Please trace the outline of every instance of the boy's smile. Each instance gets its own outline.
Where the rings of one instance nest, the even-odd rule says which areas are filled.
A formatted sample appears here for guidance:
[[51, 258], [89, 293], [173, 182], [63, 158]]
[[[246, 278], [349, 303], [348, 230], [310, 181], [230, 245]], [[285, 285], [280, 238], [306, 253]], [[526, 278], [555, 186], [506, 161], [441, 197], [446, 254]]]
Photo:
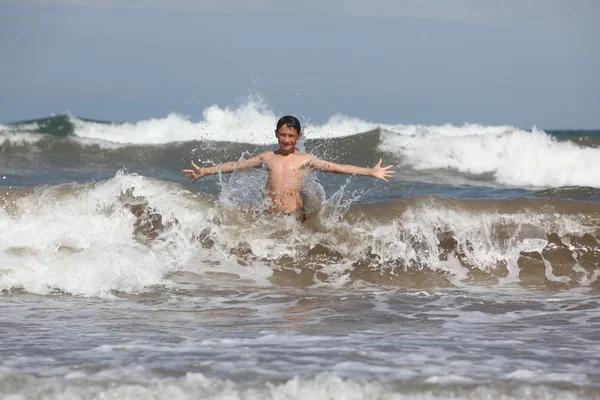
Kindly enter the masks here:
[[285, 155], [293, 153], [296, 149], [296, 144], [301, 135], [301, 134], [296, 131], [295, 128], [284, 125], [275, 131], [275, 132], [279, 145], [281, 154]]

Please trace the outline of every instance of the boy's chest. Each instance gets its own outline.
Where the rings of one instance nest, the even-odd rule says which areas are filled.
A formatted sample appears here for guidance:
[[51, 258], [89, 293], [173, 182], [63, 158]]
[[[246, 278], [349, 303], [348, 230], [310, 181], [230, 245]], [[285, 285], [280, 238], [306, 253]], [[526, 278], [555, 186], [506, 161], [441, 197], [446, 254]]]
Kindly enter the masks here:
[[304, 176], [304, 170], [300, 161], [290, 160], [283, 159], [283, 160], [274, 159], [267, 163], [267, 167], [269, 171], [269, 174], [283, 177], [287, 178], [291, 178], [300, 177]]

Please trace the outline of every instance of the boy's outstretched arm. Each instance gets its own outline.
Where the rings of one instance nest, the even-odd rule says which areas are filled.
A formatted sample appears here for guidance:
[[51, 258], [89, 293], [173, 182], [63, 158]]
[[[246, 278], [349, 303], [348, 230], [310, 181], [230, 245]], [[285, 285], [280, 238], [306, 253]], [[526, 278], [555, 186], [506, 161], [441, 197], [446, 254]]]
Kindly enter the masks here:
[[264, 162], [263, 154], [246, 160], [235, 162], [228, 162], [215, 166], [203, 168], [196, 165], [193, 160], [191, 163], [194, 169], [183, 170], [186, 177], [194, 183], [205, 176], [220, 173], [232, 173], [239, 170], [244, 170], [254, 168], [260, 168]]
[[308, 168], [321, 171], [341, 174], [358, 175], [370, 176], [378, 178], [383, 180], [389, 182], [387, 178], [391, 178], [396, 171], [390, 170], [394, 166], [390, 165], [386, 167], [381, 167], [382, 160], [380, 159], [378, 163], [372, 168], [364, 168], [352, 165], [344, 164], [337, 164], [329, 161], [321, 160], [315, 157], [310, 159], [306, 165]]

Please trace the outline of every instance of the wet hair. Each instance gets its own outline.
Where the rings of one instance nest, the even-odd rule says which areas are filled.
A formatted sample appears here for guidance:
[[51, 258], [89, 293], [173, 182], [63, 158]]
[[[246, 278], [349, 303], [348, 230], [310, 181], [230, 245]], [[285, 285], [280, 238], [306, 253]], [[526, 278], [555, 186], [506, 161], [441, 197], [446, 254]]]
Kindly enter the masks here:
[[301, 125], [299, 121], [296, 117], [288, 115], [284, 116], [279, 119], [276, 126], [276, 131], [280, 128], [285, 125], [289, 128], [294, 128], [297, 132], [299, 135], [301, 132]]

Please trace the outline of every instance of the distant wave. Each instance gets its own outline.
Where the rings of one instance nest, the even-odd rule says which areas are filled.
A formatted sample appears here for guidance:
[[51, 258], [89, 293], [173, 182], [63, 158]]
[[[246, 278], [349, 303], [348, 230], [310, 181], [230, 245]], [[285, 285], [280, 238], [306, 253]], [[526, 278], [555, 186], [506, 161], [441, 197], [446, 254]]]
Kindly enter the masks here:
[[[259, 100], [251, 100], [236, 108], [220, 108], [216, 104], [203, 110], [203, 120], [196, 122], [191, 121], [188, 117], [173, 113], [164, 118], [158, 118], [131, 123], [102, 122], [71, 116], [61, 115], [43, 119], [19, 122], [0, 128], [1, 133], [33, 132], [62, 137], [69, 136], [128, 145], [146, 145], [193, 141], [211, 141], [256, 144], [269, 144], [275, 142], [274, 135], [275, 124], [278, 117]], [[341, 115], [334, 115], [323, 125], [304, 124], [305, 138], [314, 139], [348, 136], [376, 129], [380, 125]]]
[[462, 128], [427, 127], [411, 128], [406, 135], [388, 131], [382, 134], [379, 150], [394, 154], [402, 160], [402, 164], [418, 170], [453, 170], [473, 176], [490, 174], [498, 184], [516, 187], [539, 187], [586, 186], [600, 188], [600, 148], [584, 147], [572, 141], [559, 141], [551, 135], [535, 128], [530, 132], [508, 127], [486, 127], [470, 125]]
[[[600, 188], [600, 132], [578, 132], [574, 131], [546, 132], [535, 128], [529, 131], [509, 126], [486, 126], [477, 124], [429, 126], [376, 123], [336, 114], [323, 124], [305, 124], [303, 145], [309, 150], [326, 153], [328, 157], [339, 161], [339, 154], [362, 155], [361, 162], [386, 154], [390, 155], [408, 179], [423, 180], [451, 184], [481, 184], [536, 189], [572, 186]], [[238, 157], [245, 149], [234, 146], [242, 145], [254, 150], [259, 146], [274, 145], [274, 125], [278, 116], [257, 98], [235, 108], [224, 108], [214, 105], [204, 110], [202, 120], [195, 122], [179, 114], [131, 123], [102, 122], [71, 116], [60, 116], [11, 124], [0, 127], [0, 147], [4, 154], [31, 162], [32, 154], [50, 161], [54, 158], [75, 157], [74, 152], [102, 151], [130, 148], [129, 155], [144, 157], [144, 163], [152, 162], [148, 155], [172, 150], [179, 146], [178, 154], [184, 151], [185, 143], [202, 143], [199, 153], [205, 158], [222, 148], [236, 149], [229, 157]], [[93, 159], [118, 161], [118, 156], [96, 154]], [[357, 157], [350, 158], [344, 162], [357, 162]], [[39, 149], [33, 149], [31, 145], [40, 142]], [[362, 140], [375, 135], [377, 140]], [[146, 152], [139, 148], [155, 148]], [[156, 155], [162, 160], [168, 157]]]

